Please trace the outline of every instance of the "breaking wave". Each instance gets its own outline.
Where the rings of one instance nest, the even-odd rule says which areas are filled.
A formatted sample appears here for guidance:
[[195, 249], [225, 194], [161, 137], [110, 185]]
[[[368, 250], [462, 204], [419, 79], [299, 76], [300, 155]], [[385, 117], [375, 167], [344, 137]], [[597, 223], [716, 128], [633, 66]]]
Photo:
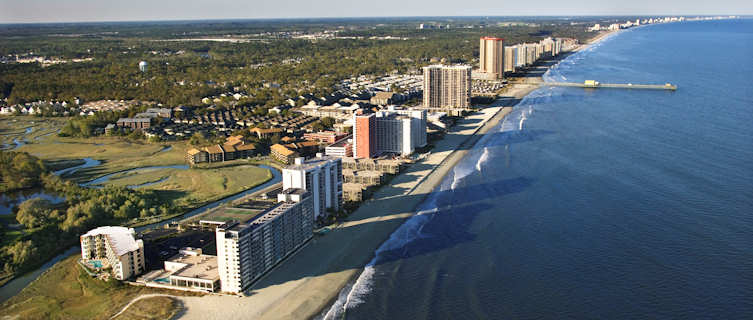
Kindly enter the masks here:
[[[394, 232], [390, 236], [375, 252], [375, 256], [365, 267], [357, 279], [344, 287], [331, 307], [321, 314], [317, 319], [341, 319], [347, 311], [363, 303], [372, 290], [374, 281], [379, 272], [376, 266], [385, 260], [384, 254], [388, 252], [394, 255], [395, 250], [405, 247], [415, 240], [423, 238], [422, 229], [435, 215], [440, 214], [443, 205], [440, 201], [440, 194], [444, 192], [454, 190], [460, 186], [465, 177], [477, 172], [482, 172], [485, 165], [492, 156], [492, 148], [498, 142], [491, 139], [501, 139], [498, 135], [488, 134], [483, 136], [463, 159], [455, 165], [436, 190], [419, 207], [415, 215], [410, 218]], [[505, 117], [493, 132], [520, 131], [519, 125], [533, 114], [534, 108], [540, 99], [551, 99], [552, 90], [537, 90], [528, 95], [516, 106], [514, 111]]]

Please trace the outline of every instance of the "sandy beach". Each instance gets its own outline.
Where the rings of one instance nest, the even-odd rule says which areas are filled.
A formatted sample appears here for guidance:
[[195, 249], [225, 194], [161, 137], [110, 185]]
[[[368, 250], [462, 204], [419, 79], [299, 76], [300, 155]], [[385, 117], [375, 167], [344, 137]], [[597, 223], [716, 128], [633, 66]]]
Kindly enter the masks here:
[[269, 319], [310, 318], [317, 315], [334, 301], [342, 287], [359, 274], [373, 256], [375, 251], [406, 219], [414, 214], [416, 208], [436, 187], [445, 175], [467, 152], [483, 134], [498, 124], [524, 96], [536, 89], [538, 85], [516, 84], [492, 105], [457, 122], [441, 141], [437, 141], [431, 155], [419, 162], [409, 166], [406, 170], [394, 178], [390, 184], [382, 187], [344, 222], [340, 224], [325, 236], [317, 237], [299, 252], [291, 257], [254, 285], [246, 297], [211, 296], [199, 297], [180, 297], [184, 310], [179, 315], [181, 319], [229, 319], [250, 318]]
[[[177, 318], [190, 320], [227, 319], [302, 319], [315, 317], [332, 304], [343, 287], [358, 276], [368, 262], [373, 258], [375, 250], [408, 218], [415, 214], [416, 209], [439, 184], [443, 178], [483, 135], [493, 128], [511, 112], [514, 106], [528, 94], [539, 87], [541, 77], [534, 77], [511, 85], [502, 97], [489, 106], [457, 122], [442, 140], [436, 142], [430, 156], [410, 166], [392, 180], [390, 184], [382, 187], [343, 222], [325, 236], [316, 237], [297, 253], [282, 263], [254, 285], [245, 297], [211, 295], [202, 297], [178, 297], [183, 307]], [[579, 50], [604, 38], [613, 32], [605, 32], [573, 51]], [[535, 70], [547, 68], [554, 63], [550, 63]]]
[[603, 31], [589, 40], [589, 41], [583, 44], [581, 44], [576, 48], [571, 51], [576, 52], [587, 48], [591, 45], [603, 40], [609, 36], [617, 33], [621, 31], [622, 30], [612, 30], [608, 31]]

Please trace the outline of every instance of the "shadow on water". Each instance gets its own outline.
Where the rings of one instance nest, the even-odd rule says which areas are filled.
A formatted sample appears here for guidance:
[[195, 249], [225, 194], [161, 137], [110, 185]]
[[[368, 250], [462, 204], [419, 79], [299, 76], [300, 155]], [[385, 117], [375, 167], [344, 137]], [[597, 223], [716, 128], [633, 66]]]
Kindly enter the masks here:
[[[400, 197], [406, 201], [417, 200], [422, 204], [427, 199], [436, 199], [436, 210], [423, 210], [423, 214], [402, 218], [369, 221], [338, 228], [327, 235], [316, 239], [309, 245], [326, 248], [335, 248], [343, 245], [343, 239], [357, 240], [360, 233], [367, 232], [378, 224], [390, 224], [394, 226], [414, 228], [405, 238], [395, 237], [402, 230], [395, 230], [389, 240], [376, 243], [359, 243], [364, 251], [377, 252], [377, 257], [373, 262], [375, 266], [399, 260], [420, 256], [447, 249], [475, 239], [475, 235], [469, 230], [481, 212], [493, 208], [488, 199], [496, 198], [509, 194], [521, 192], [533, 184], [535, 180], [525, 177], [520, 177], [459, 187], [452, 190], [443, 190], [421, 195], [412, 195]], [[299, 268], [307, 261], [321, 261], [320, 250], [316, 248], [309, 248], [293, 255], [265, 277], [255, 283], [247, 292], [253, 296], [253, 291], [291, 281], [354, 269], [362, 269], [375, 255], [371, 255], [366, 261], [353, 261], [331, 265], [324, 271], [318, 271], [314, 268]], [[378, 213], [382, 218], [400, 213], [387, 211]], [[332, 257], [331, 261], [343, 261], [342, 257]], [[422, 220], [410, 226], [410, 219]], [[360, 222], [354, 219], [350, 221]]]
[[[555, 134], [555, 131], [547, 130], [539, 130], [537, 129], [531, 130], [525, 129], [527, 130], [514, 130], [498, 132], [486, 133], [483, 138], [487, 141], [484, 145], [484, 147], [498, 147], [510, 144], [515, 144], [524, 143], [537, 140], [544, 136]], [[475, 147], [475, 144], [462, 144], [464, 145], [452, 150], [469, 150]], [[441, 147], [437, 147], [431, 151], [434, 152], [438, 152], [449, 151], [449, 149]]]

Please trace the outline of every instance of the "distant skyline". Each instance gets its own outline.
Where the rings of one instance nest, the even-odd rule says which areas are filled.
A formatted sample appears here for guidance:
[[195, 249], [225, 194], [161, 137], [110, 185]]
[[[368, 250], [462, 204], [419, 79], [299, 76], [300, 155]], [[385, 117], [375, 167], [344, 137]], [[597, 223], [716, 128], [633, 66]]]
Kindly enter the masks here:
[[590, 0], [582, 1], [541, 0], [534, 2], [518, 1], [513, 3], [488, 0], [454, 1], [444, 0], [419, 0], [415, 1], [385, 0], [369, 2], [346, 0], [318, 0], [311, 1], [297, 0], [257, 1], [220, 0], [137, 0], [112, 2], [100, 0], [0, 0], [0, 23], [75, 22], [228, 19], [302, 18], [365, 17], [435, 16], [540, 16], [623, 15], [753, 15], [753, 1], [727, 0], [708, 1], [692, 0], [680, 0], [658, 1], [653, 0], [609, 1]]

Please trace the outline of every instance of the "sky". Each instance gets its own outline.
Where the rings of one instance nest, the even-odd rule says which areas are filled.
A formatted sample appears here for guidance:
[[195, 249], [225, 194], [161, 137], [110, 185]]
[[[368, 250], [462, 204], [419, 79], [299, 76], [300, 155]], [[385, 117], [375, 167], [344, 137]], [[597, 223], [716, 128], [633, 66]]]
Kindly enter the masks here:
[[319, 17], [381, 17], [404, 16], [490, 16], [545, 15], [569, 16], [576, 15], [711, 15], [720, 14], [753, 15], [753, 0], [587, 0], [583, 1], [543, 0], [531, 1], [489, 0], [379, 0], [362, 1], [356, 0], [130, 0], [0, 0], [0, 23], [71, 22], [98, 21], [192, 20], [215, 19], [294, 18]]

